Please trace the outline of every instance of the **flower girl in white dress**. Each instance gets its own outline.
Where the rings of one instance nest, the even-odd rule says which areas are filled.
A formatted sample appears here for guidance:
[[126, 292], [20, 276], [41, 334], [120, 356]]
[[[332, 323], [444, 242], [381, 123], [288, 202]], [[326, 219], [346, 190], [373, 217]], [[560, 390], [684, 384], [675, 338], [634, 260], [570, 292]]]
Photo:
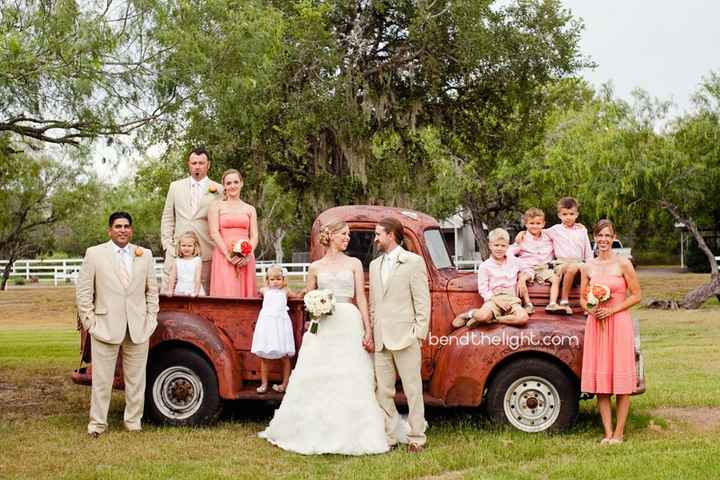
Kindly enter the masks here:
[[288, 314], [287, 299], [296, 295], [287, 288], [286, 272], [278, 265], [271, 265], [266, 272], [266, 287], [261, 288], [260, 292], [263, 297], [263, 304], [255, 328], [252, 341], [251, 352], [261, 358], [261, 384], [257, 389], [257, 393], [265, 393], [268, 388], [268, 373], [271, 360], [281, 359], [283, 370], [283, 379], [281, 384], [272, 386], [273, 390], [281, 393], [285, 391], [290, 373], [290, 357], [295, 355], [295, 346], [291, 320]]
[[164, 293], [169, 296], [176, 295], [184, 295], [191, 296], [206, 295], [201, 283], [202, 263], [202, 259], [200, 255], [200, 245], [199, 240], [195, 233], [191, 231], [187, 231], [180, 236], [176, 249], [176, 257], [170, 268], [168, 276], [167, 284], [164, 289]]
[[384, 426], [384, 415], [375, 397], [375, 381], [371, 355], [373, 342], [364, 287], [364, 276], [361, 261], [343, 254], [349, 242], [349, 228], [343, 221], [333, 221], [321, 229], [321, 242], [327, 249], [326, 256], [310, 265], [306, 290], [327, 289], [334, 293], [336, 300], [335, 312], [321, 318], [316, 333], [305, 332], [295, 368], [292, 372], [284, 398], [267, 428], [258, 435], [283, 449], [303, 454], [323, 454], [328, 453], [352, 455], [376, 454], [388, 451], [389, 445]]

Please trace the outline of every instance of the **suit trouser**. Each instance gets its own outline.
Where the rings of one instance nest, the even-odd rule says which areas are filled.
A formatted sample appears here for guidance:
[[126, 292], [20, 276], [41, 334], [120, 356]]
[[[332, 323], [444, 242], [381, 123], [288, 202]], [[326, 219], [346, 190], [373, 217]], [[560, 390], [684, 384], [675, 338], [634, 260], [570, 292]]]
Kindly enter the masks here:
[[144, 398], [146, 382], [146, 367], [148, 355], [149, 341], [138, 344], [132, 342], [127, 332], [122, 344], [110, 344], [97, 339], [91, 336], [92, 368], [92, 383], [90, 417], [88, 432], [104, 432], [107, 428], [107, 417], [111, 399], [114, 374], [119, 350], [122, 345], [122, 359], [125, 389], [125, 399], [124, 424], [127, 430], [140, 430], [144, 406]]
[[374, 365], [377, 383], [376, 391], [377, 400], [385, 413], [385, 427], [390, 445], [397, 444], [396, 429], [400, 418], [395, 405], [396, 380], [398, 373], [407, 399], [409, 410], [408, 420], [410, 427], [408, 442], [415, 444], [422, 445], [426, 444], [424, 409], [423, 390], [421, 374], [421, 353], [419, 341], [415, 341], [409, 346], [401, 350], [389, 350], [385, 347], [374, 354]]
[[[209, 295], [210, 289], [211, 265], [211, 259], [202, 260], [201, 282], [205, 295]], [[166, 288], [169, 277], [170, 267], [174, 261], [175, 257], [173, 249], [168, 249], [166, 252], [162, 276], [162, 280], [161, 284], [163, 289]]]

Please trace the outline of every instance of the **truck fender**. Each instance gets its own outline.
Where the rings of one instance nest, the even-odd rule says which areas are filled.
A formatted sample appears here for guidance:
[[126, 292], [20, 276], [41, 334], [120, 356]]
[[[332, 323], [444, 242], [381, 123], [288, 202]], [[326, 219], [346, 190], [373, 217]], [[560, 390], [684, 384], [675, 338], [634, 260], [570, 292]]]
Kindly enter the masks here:
[[150, 340], [150, 355], [166, 347], [188, 345], [202, 353], [209, 361], [216, 372], [220, 397], [226, 399], [235, 399], [242, 387], [240, 362], [231, 342], [224, 333], [211, 322], [199, 315], [185, 312], [169, 311], [158, 313], [157, 327]]
[[[448, 336], [448, 344], [442, 347], [436, 357], [436, 366], [430, 388], [431, 396], [441, 399], [446, 406], [478, 406], [482, 402], [484, 391], [498, 370], [516, 358], [525, 358], [533, 356], [550, 360], [557, 364], [572, 377], [579, 378], [579, 371], [574, 371], [568, 365], [581, 365], [581, 353], [578, 349], [566, 348], [556, 349], [524, 345], [514, 349], [509, 346], [491, 342], [493, 337], [503, 337], [502, 328], [491, 331], [484, 331], [477, 329], [470, 330], [463, 328]], [[482, 344], [479, 340], [480, 335], [485, 335], [486, 342]]]

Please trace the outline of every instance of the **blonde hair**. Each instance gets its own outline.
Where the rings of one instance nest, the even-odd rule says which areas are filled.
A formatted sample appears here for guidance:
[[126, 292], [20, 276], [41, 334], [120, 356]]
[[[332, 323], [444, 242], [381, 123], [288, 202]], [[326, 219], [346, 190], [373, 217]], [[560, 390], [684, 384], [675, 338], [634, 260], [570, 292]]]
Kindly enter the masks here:
[[244, 180], [242, 175], [237, 169], [233, 169], [231, 168], [223, 172], [221, 179], [221, 184], [223, 187], [223, 199], [227, 201], [227, 194], [225, 190], [225, 178], [229, 175], [233, 174], [237, 174], [240, 180], [240, 184], [244, 184]]
[[283, 281], [283, 288], [287, 287], [287, 277], [284, 270], [279, 264], [273, 264], [267, 268], [265, 274], [265, 280], [266, 286], [269, 286], [269, 280], [270, 276], [274, 274], [278, 274], [282, 277]]
[[526, 211], [523, 216], [523, 221], [526, 222], [530, 219], [532, 218], [539, 217], [545, 218], [544, 212], [541, 209], [533, 207], [526, 210]]
[[346, 221], [335, 219], [330, 219], [328, 222], [321, 226], [320, 231], [319, 240], [322, 246], [328, 247], [330, 244], [331, 235], [338, 232], [346, 227], [347, 225]]
[[488, 238], [489, 241], [492, 242], [500, 240], [504, 240], [508, 242], [510, 238], [509, 234], [505, 229], [501, 228], [496, 228], [489, 233]]
[[179, 236], [175, 249], [176, 257], [182, 258], [181, 248], [181, 244], [184, 238], [188, 238], [192, 240], [194, 245], [192, 255], [193, 257], [201, 255], [201, 251], [199, 239], [196, 234], [192, 231], [186, 231]]

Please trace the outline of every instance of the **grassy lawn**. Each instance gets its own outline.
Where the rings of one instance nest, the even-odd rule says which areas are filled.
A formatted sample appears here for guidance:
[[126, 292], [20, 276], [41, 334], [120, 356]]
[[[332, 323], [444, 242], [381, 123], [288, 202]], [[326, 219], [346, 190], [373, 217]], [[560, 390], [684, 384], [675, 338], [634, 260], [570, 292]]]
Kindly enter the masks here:
[[[273, 406], [255, 402], [234, 403], [218, 426], [201, 429], [159, 428], [148, 424], [140, 435], [122, 431], [122, 394], [115, 394], [110, 412], [110, 433], [93, 442], [85, 434], [89, 402], [89, 388], [72, 385], [68, 376], [79, 360], [72, 288], [48, 289], [36, 288], [0, 292], [0, 478], [133, 478], [397, 478], [516, 478], [531, 479], [564, 478], [603, 479], [612, 477], [641, 479], [716, 478], [720, 473], [720, 309], [715, 299], [700, 310], [667, 312], [638, 309], [633, 313], [640, 319], [648, 385], [647, 394], [632, 399], [631, 416], [624, 446], [600, 447], [597, 443], [602, 433], [594, 401], [581, 402], [581, 419], [571, 432], [555, 435], [533, 435], [491, 427], [476, 411], [429, 409], [429, 449], [417, 456], [400, 449], [384, 455], [357, 458], [340, 456], [306, 457], [281, 451], [255, 436], [272, 416]], [[649, 272], [640, 276], [646, 297], [678, 297], [708, 277], [701, 275]]]

